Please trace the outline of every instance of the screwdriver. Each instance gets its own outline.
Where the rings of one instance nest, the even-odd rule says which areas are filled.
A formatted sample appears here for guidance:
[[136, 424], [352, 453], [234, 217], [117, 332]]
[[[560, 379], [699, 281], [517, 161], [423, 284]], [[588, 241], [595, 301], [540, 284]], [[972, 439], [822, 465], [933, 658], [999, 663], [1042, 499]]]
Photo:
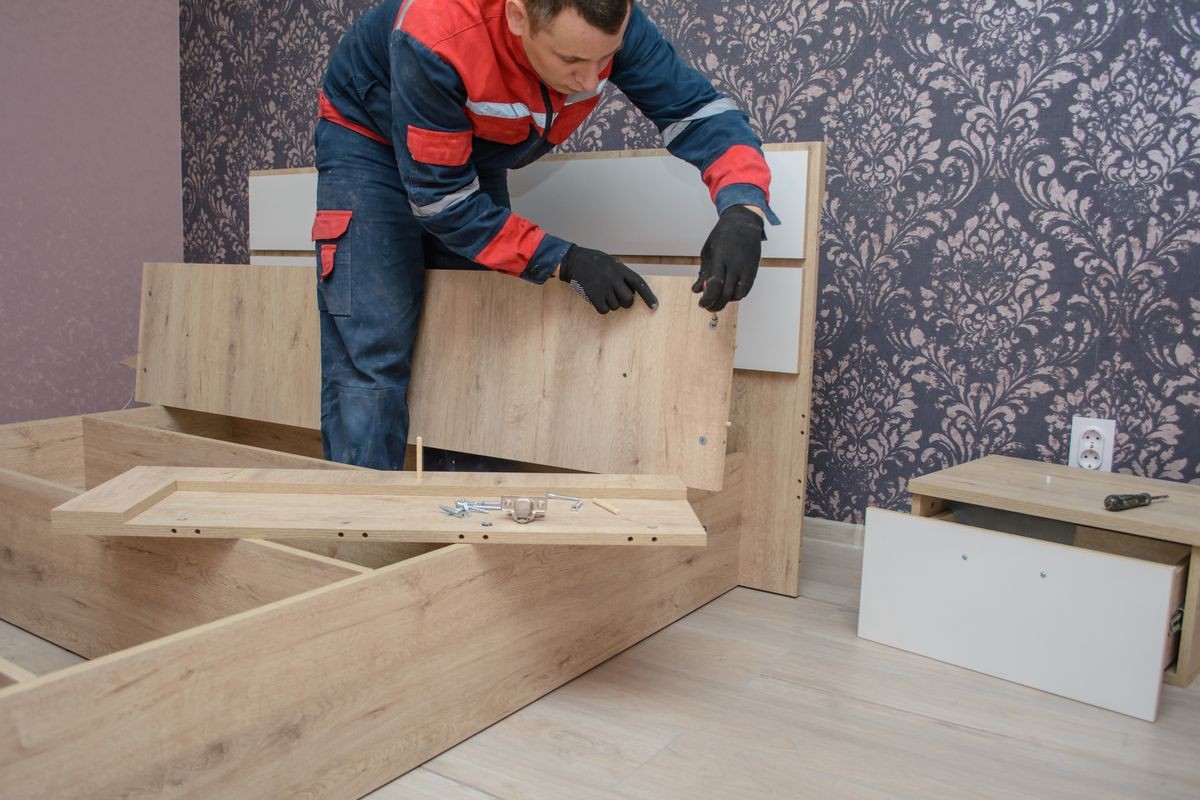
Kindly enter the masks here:
[[1112, 494], [1107, 496], [1104, 501], [1105, 510], [1116, 512], [1149, 505], [1154, 500], [1166, 499], [1169, 495], [1161, 495], [1153, 496], [1148, 493], [1137, 493], [1133, 494]]

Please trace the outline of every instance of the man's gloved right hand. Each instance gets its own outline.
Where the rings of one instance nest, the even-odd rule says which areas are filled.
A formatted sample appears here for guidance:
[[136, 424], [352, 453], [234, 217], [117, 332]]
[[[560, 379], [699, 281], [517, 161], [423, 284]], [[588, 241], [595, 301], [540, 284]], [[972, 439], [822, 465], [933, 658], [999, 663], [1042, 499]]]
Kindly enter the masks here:
[[559, 269], [559, 278], [569, 284], [602, 315], [620, 307], [628, 308], [633, 305], [636, 292], [652, 310], [658, 306], [658, 300], [644, 279], [618, 259], [600, 251], [572, 245], [562, 260]]

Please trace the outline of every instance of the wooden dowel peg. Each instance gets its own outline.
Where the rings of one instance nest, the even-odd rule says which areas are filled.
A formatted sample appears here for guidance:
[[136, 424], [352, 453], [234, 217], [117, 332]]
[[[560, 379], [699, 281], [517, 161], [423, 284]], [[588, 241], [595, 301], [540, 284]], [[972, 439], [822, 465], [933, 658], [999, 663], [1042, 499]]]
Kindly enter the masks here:
[[621, 514], [618, 508], [610, 504], [593, 497], [592, 502], [601, 508], [615, 515]]

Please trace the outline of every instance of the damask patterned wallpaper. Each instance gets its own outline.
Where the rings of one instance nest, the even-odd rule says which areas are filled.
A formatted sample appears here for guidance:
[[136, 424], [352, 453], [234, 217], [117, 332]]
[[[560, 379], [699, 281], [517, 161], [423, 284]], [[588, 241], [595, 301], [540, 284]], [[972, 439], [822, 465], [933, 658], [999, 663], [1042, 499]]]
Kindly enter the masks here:
[[[993, 452], [1063, 462], [1074, 413], [1115, 418], [1119, 429], [1113, 466], [1119, 471], [1200, 483], [1200, 2], [1169, 0], [645, 0], [644, 6], [684, 56], [743, 104], [765, 141], [824, 139], [829, 143], [827, 196], [822, 216], [821, 283], [807, 513], [859, 522], [866, 506], [902, 507], [909, 477]], [[281, 0], [271, 3], [182, 0], [181, 42], [186, 256], [191, 261], [246, 260], [246, 172], [251, 168], [310, 165], [315, 86], [333, 44], [369, 0]], [[583, 151], [660, 146], [657, 133], [615, 92], [566, 146]]]

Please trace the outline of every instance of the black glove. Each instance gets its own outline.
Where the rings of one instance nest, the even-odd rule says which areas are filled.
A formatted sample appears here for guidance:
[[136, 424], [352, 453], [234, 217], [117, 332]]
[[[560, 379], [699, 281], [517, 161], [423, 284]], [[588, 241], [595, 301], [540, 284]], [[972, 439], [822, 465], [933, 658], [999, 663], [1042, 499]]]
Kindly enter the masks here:
[[603, 252], [572, 245], [560, 263], [559, 278], [569, 284], [602, 315], [619, 307], [628, 308], [633, 305], [636, 292], [652, 310], [658, 306], [658, 300], [642, 277], [619, 260]]
[[714, 312], [722, 310], [728, 302], [741, 300], [748, 294], [754, 282], [759, 263], [764, 226], [763, 219], [747, 207], [735, 205], [727, 208], [721, 215], [701, 250], [701, 266], [698, 278], [692, 288], [693, 293], [703, 293], [698, 305]]

